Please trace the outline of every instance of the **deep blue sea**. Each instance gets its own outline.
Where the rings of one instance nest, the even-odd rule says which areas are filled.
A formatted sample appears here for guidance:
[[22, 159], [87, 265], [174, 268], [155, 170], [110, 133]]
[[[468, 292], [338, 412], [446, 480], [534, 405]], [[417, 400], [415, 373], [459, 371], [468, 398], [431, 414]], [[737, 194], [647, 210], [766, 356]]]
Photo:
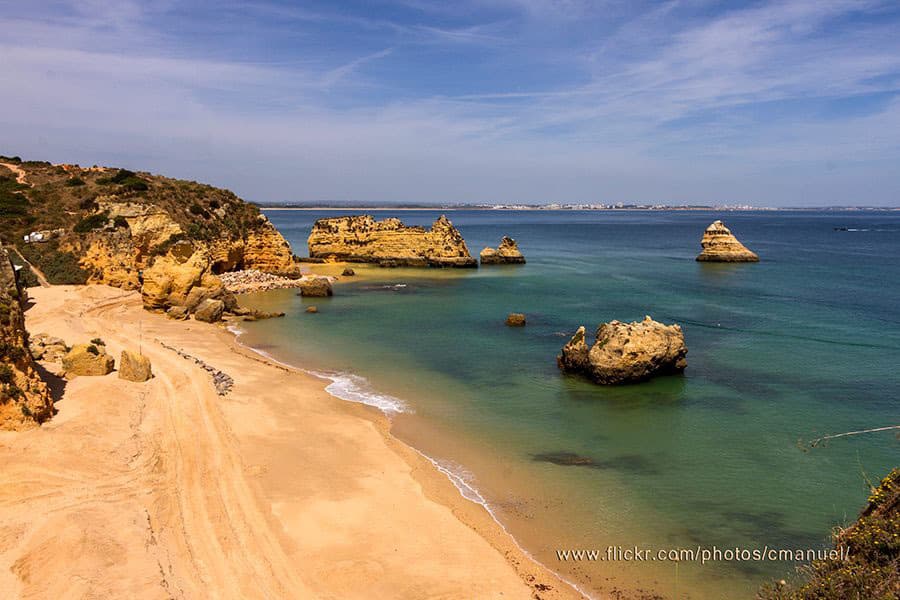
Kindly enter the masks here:
[[[809, 441], [826, 434], [900, 424], [900, 212], [526, 211], [447, 211], [474, 255], [509, 234], [528, 259], [527, 265], [463, 270], [357, 268], [366, 276], [340, 284], [333, 299], [301, 299], [291, 290], [270, 291], [248, 300], [258, 306], [286, 311], [286, 318], [245, 324], [243, 341], [290, 363], [332, 376], [334, 394], [392, 409], [394, 433], [457, 473], [470, 497], [484, 500], [495, 515], [534, 557], [597, 594], [623, 588], [682, 598], [752, 597], [760, 583], [793, 576], [795, 563], [737, 561], [708, 563], [559, 561], [555, 550], [638, 546], [656, 549], [709, 547], [750, 549], [827, 547], [831, 528], [855, 519], [868, 494], [867, 481], [875, 482], [900, 462], [900, 443], [893, 432], [849, 436], [811, 448]], [[554, 358], [579, 324], [593, 331], [601, 321], [644, 318], [682, 325], [689, 350], [686, 373], [629, 386], [602, 387], [559, 373]], [[759, 264], [708, 264], [695, 262], [703, 229], [718, 218], [762, 258]], [[299, 255], [307, 255], [306, 238], [315, 219], [358, 211], [270, 211], [266, 213]], [[429, 211], [373, 211], [375, 217], [397, 216], [410, 225], [428, 225], [441, 213]], [[527, 314], [527, 328], [507, 328], [503, 322], [509, 311]], [[591, 459], [582, 467], [559, 464], [569, 453]], [[303, 312], [308, 304], [318, 305], [318, 315]]]

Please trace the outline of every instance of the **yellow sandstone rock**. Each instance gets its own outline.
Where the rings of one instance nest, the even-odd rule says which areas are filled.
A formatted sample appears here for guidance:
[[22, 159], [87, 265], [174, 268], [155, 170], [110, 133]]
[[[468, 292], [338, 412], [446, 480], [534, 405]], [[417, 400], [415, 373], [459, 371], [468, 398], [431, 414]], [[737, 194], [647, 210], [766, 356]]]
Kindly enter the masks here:
[[701, 254], [695, 260], [703, 262], [758, 262], [760, 257], [743, 245], [719, 219], [708, 226], [703, 235], [701, 242], [702, 250]]

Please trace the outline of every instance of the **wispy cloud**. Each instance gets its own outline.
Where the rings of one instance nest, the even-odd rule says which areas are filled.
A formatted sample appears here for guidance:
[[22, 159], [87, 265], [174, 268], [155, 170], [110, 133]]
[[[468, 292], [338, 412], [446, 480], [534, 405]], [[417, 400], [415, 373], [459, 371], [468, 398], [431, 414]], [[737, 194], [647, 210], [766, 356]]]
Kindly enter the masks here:
[[[451, 4], [406, 0], [384, 1], [378, 10], [352, 10], [311, 2], [301, 7], [266, 1], [247, 4], [154, 4], [96, 1], [16, 4], [0, 18], [0, 76], [5, 106], [0, 119], [7, 151], [60, 161], [116, 162], [229, 185], [250, 199], [326, 199], [448, 201], [512, 200], [737, 201], [786, 204], [864, 201], [846, 196], [853, 186], [866, 181], [867, 203], [900, 203], [900, 174], [884, 165], [900, 159], [900, 8], [880, 1], [772, 1], [732, 10], [701, 2], [671, 2], [651, 5], [541, 0], [464, 0]], [[243, 168], [250, 153], [254, 169]]]

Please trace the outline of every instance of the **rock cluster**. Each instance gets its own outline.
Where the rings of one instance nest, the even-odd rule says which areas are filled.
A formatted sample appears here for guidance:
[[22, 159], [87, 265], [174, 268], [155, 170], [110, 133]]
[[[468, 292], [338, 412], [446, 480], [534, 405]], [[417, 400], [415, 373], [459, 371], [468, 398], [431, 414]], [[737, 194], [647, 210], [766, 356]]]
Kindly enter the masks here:
[[438, 217], [430, 229], [416, 226], [406, 226], [398, 219], [392, 217], [378, 222], [370, 215], [325, 218], [316, 221], [308, 238], [309, 256], [314, 259], [338, 260], [381, 264], [385, 266], [442, 267], [477, 267], [477, 262], [470, 254], [464, 240], [459, 232], [445, 216]]
[[78, 376], [103, 376], [112, 372], [114, 368], [114, 358], [106, 352], [105, 346], [92, 343], [74, 345], [71, 349], [62, 359], [62, 365], [67, 378]]
[[563, 349], [557, 360], [558, 367], [565, 372], [581, 374], [600, 384], [618, 384], [642, 381], [658, 375], [679, 373], [685, 369], [687, 352], [681, 327], [677, 325], [664, 325], [646, 316], [643, 321], [628, 323], [613, 321], [601, 324], [597, 330], [596, 341], [589, 347], [585, 338], [585, 329], [582, 325]]
[[123, 350], [120, 357], [118, 373], [119, 378], [129, 381], [136, 382], [144, 382], [149, 380], [152, 376], [152, 369], [150, 360], [144, 355], [126, 350]]
[[293, 288], [300, 287], [299, 279], [286, 277], [264, 272], [256, 269], [221, 273], [219, 277], [227, 290], [236, 294], [264, 291], [275, 289]]
[[703, 262], [758, 262], [760, 257], [743, 245], [720, 220], [716, 220], [706, 228], [701, 241], [702, 251], [695, 260]]
[[480, 261], [482, 265], [503, 264], [525, 264], [526, 260], [518, 248], [517, 244], [514, 239], [504, 236], [498, 248], [485, 247], [480, 254]]
[[31, 351], [23, 314], [24, 290], [19, 282], [6, 249], [0, 248], [0, 429], [21, 429], [35, 426], [51, 417], [54, 411], [52, 399], [47, 386], [38, 373]]
[[217, 322], [221, 319], [225, 309], [225, 305], [222, 300], [206, 298], [194, 309], [194, 319], [201, 322], [213, 323]]
[[41, 333], [30, 337], [29, 343], [32, 357], [36, 360], [51, 363], [58, 363], [68, 353], [70, 349], [62, 339], [57, 337], [51, 336], [45, 333]]
[[223, 396], [227, 395], [231, 390], [234, 384], [234, 380], [230, 376], [206, 363], [202, 360], [159, 340], [156, 341], [165, 348], [174, 352], [186, 360], [190, 360], [207, 372], [212, 376], [213, 383], [218, 395]]

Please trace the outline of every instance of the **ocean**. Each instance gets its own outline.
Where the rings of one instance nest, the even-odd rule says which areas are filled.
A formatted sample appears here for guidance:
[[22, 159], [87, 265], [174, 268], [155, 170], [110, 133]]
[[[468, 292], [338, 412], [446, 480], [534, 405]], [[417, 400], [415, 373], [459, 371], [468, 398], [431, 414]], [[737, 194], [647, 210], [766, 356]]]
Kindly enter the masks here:
[[[344, 399], [372, 404], [391, 416], [393, 433], [440, 464], [470, 500], [482, 502], [533, 557], [596, 596], [620, 589], [672, 598], [750, 598], [761, 583], [793, 576], [797, 563], [774, 560], [661, 561], [609, 560], [610, 548], [755, 550], [826, 548], [832, 527], [853, 521], [866, 501], [868, 487], [900, 462], [900, 443], [893, 432], [849, 436], [811, 447], [810, 441], [827, 434], [900, 424], [900, 313], [900, 212], [840, 211], [459, 211], [446, 213], [462, 233], [473, 256], [505, 235], [515, 238], [529, 263], [467, 270], [358, 268], [368, 276], [340, 284], [333, 299], [302, 299], [292, 290], [273, 290], [243, 300], [262, 309], [286, 311], [286, 318], [242, 324], [242, 342], [330, 379], [329, 391]], [[580, 324], [592, 332], [600, 322], [641, 320], [645, 315], [682, 326], [689, 351], [685, 373], [628, 386], [602, 387], [559, 372], [554, 357]], [[717, 218], [762, 259], [759, 264], [707, 264], [695, 262], [703, 229]], [[306, 255], [306, 238], [315, 219], [358, 211], [267, 211], [267, 215], [300, 255]], [[439, 211], [371, 211], [375, 217], [397, 216], [410, 225], [430, 225]], [[562, 560], [560, 551], [599, 550], [597, 560]], [[510, 311], [527, 314], [527, 327], [510, 329], [503, 322]], [[319, 306], [318, 315], [303, 312], [310, 303]]]

